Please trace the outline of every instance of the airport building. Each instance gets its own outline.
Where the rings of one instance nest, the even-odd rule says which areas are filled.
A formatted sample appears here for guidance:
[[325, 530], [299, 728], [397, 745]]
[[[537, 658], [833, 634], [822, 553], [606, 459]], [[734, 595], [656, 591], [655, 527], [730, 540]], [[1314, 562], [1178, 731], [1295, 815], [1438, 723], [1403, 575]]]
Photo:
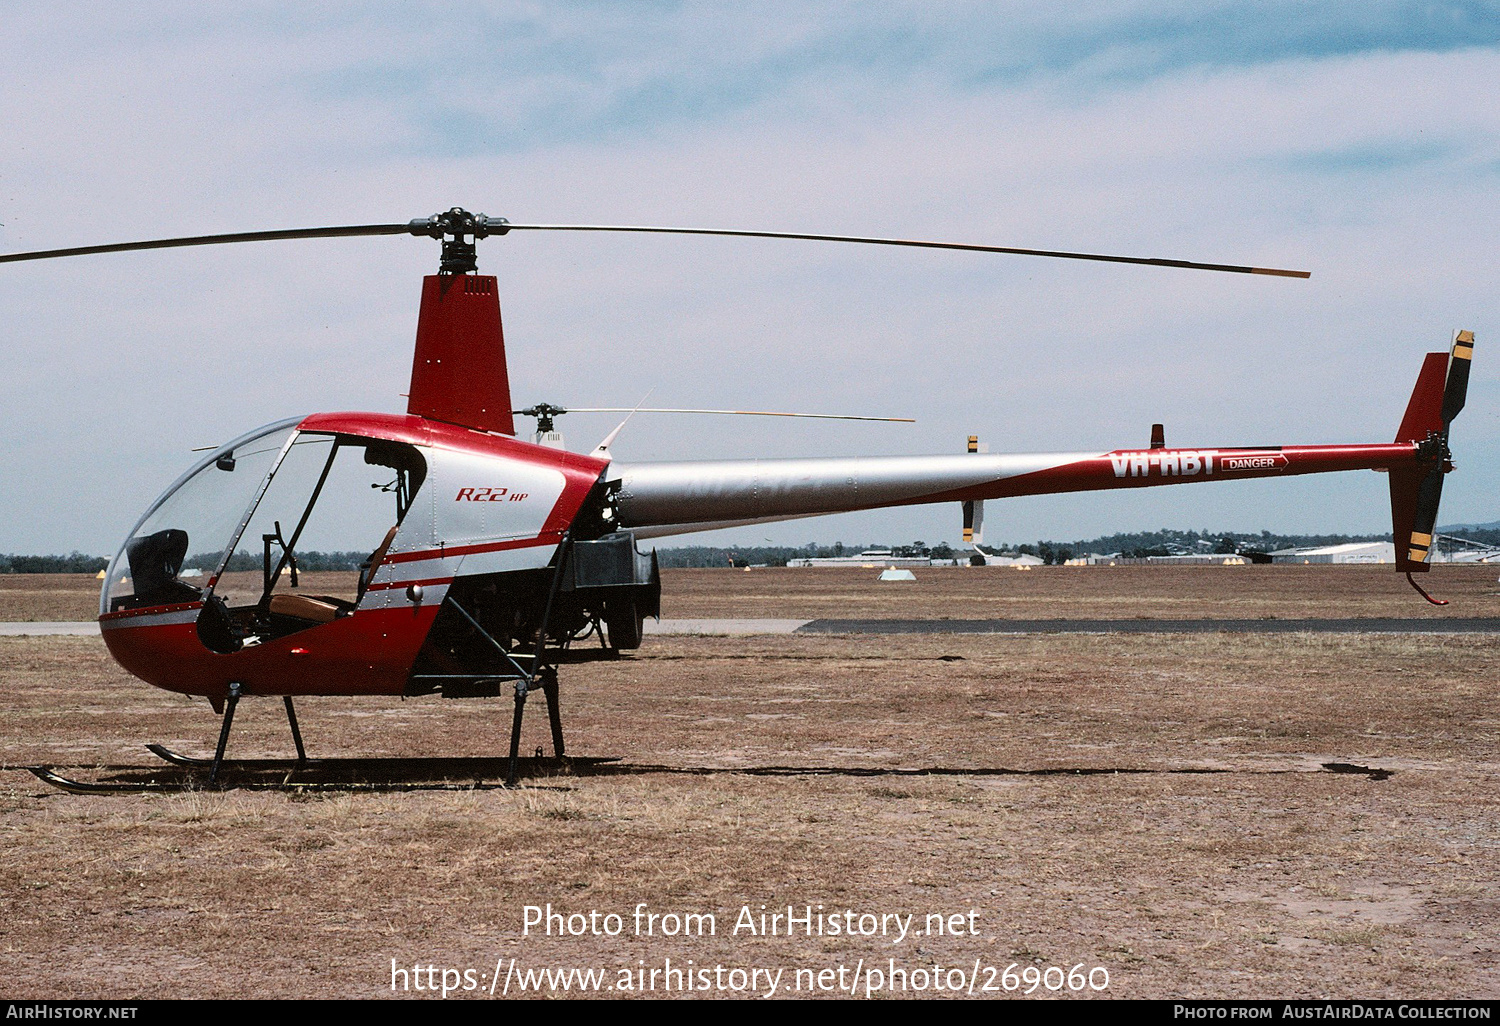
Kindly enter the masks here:
[[923, 556], [896, 556], [891, 549], [867, 549], [855, 556], [809, 557], [789, 559], [786, 565], [790, 567], [819, 567], [823, 568], [842, 567], [867, 568], [904, 567], [927, 567], [935, 564], [952, 565], [954, 560], [936, 560]]
[[1251, 561], [1248, 557], [1237, 554], [1197, 553], [1137, 557], [1126, 557], [1117, 553], [1106, 555], [1092, 554], [1068, 560], [1066, 565], [1103, 565], [1107, 566], [1140, 565], [1248, 565]]
[[1395, 545], [1391, 542], [1355, 542], [1328, 546], [1293, 548], [1271, 552], [1272, 562], [1276, 564], [1386, 564], [1395, 562]]

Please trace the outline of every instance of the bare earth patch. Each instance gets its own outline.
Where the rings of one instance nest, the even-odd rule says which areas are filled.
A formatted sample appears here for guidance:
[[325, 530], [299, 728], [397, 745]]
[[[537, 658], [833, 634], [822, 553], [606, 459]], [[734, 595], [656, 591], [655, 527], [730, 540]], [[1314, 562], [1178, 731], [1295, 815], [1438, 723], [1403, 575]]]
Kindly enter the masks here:
[[[1223, 635], [656, 638], [629, 660], [564, 669], [563, 704], [570, 753], [622, 761], [505, 789], [307, 795], [241, 791], [80, 798], [49, 789], [20, 767], [54, 763], [83, 778], [153, 762], [145, 740], [207, 754], [218, 726], [206, 703], [156, 691], [122, 673], [94, 638], [0, 638], [0, 970], [23, 997], [391, 996], [392, 964], [473, 969], [482, 996], [496, 967], [597, 967], [617, 986], [619, 970], [674, 966], [781, 969], [784, 995], [800, 969], [1017, 967], [1107, 967], [1110, 997], [1499, 997], [1500, 715], [1495, 712], [1500, 641], [1487, 636]], [[665, 616], [1429, 616], [1394, 573], [1330, 568], [1085, 569], [957, 571], [922, 575], [914, 592], [870, 584], [868, 572], [678, 572], [668, 576]], [[511, 703], [430, 699], [299, 701], [303, 731], [313, 757], [496, 756], [506, 743]], [[769, 914], [788, 905], [877, 914], [963, 914], [957, 935], [765, 937], [731, 933], [743, 905]], [[285, 756], [291, 748], [278, 702], [248, 700], [237, 718], [231, 756]], [[1446, 568], [1428, 576], [1436, 592], [1456, 602], [1435, 615], [1497, 615], [1492, 568]], [[523, 907], [550, 903], [557, 912], [622, 915], [619, 937], [522, 935]], [[634, 936], [632, 913], [640, 902], [656, 913], [714, 913], [714, 936]], [[524, 750], [549, 744], [540, 700], [529, 709]]]
[[0, 622], [73, 621], [93, 620], [98, 618], [100, 593], [103, 582], [90, 574], [0, 574]]

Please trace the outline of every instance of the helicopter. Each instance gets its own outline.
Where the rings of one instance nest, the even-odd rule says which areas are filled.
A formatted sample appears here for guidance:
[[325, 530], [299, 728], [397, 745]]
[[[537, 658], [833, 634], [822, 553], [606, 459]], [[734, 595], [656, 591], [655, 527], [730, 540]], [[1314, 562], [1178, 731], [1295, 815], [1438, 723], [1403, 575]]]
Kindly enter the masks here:
[[[517, 224], [456, 208], [408, 222], [206, 235], [0, 255], [0, 263], [151, 249], [260, 241], [407, 234], [441, 242], [438, 273], [423, 278], [406, 414], [332, 412], [280, 420], [215, 447], [172, 483], [140, 517], [105, 570], [98, 615], [111, 656], [129, 673], [159, 688], [206, 698], [222, 720], [213, 760], [188, 758], [156, 744], [147, 747], [167, 761], [207, 770], [210, 787], [218, 783], [237, 705], [246, 696], [282, 697], [300, 765], [308, 762], [292, 699], [309, 696], [514, 697], [507, 783], [514, 784], [525, 702], [538, 689], [546, 699], [555, 758], [566, 758], [558, 695], [560, 666], [616, 657], [641, 645], [645, 619], [660, 615], [661, 577], [656, 554], [638, 543], [662, 536], [852, 511], [928, 503], [960, 503], [966, 540], [981, 540], [984, 501], [1017, 496], [1365, 470], [1388, 473], [1398, 569], [1432, 603], [1411, 575], [1427, 571], [1444, 476], [1451, 471], [1450, 425], [1465, 404], [1473, 333], [1458, 331], [1449, 351], [1426, 354], [1395, 440], [1387, 443], [1169, 448], [1157, 424], [1146, 447], [1066, 453], [989, 454], [971, 436], [968, 452], [944, 455], [662, 462], [619, 462], [609, 451], [618, 429], [590, 453], [569, 452], [549, 436], [561, 406], [512, 407], [496, 277], [477, 274], [477, 241], [525, 231], [622, 232], [789, 239], [954, 250], [1305, 278], [1308, 271], [944, 242], [745, 230], [604, 225]], [[298, 585], [314, 551], [366, 553], [338, 586], [310, 595]], [[90, 786], [39, 767], [42, 780], [85, 792]], [[517, 438], [516, 415], [539, 418], [533, 441]]]

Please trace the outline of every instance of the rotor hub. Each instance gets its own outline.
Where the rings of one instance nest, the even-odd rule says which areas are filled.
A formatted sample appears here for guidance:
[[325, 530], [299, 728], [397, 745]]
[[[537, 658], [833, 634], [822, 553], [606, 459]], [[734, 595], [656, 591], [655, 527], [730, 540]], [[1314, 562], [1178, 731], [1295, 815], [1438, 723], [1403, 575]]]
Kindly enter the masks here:
[[554, 430], [556, 417], [567, 412], [567, 408], [545, 403], [539, 403], [527, 409], [514, 411], [520, 415], [534, 417], [537, 421], [537, 432], [543, 434]]
[[408, 230], [414, 236], [428, 236], [442, 242], [439, 273], [447, 275], [471, 273], [477, 271], [477, 240], [493, 235], [505, 235], [509, 230], [509, 222], [503, 218], [491, 218], [483, 214], [474, 214], [455, 206], [448, 211], [409, 221]]
[[1426, 462], [1436, 462], [1441, 461], [1447, 465], [1451, 459], [1452, 453], [1449, 447], [1448, 432], [1446, 428], [1429, 432], [1428, 437], [1417, 443], [1417, 456], [1419, 460]]

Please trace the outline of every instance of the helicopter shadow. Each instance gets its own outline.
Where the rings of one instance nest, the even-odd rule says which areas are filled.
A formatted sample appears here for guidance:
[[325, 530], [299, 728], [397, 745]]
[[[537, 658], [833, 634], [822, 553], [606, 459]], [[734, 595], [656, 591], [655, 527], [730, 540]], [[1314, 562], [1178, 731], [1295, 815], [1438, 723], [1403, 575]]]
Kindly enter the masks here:
[[[216, 783], [210, 783], [205, 767], [113, 765], [94, 767], [95, 780], [81, 781], [61, 774], [53, 767], [33, 767], [32, 772], [49, 784], [74, 793], [182, 792], [204, 790], [270, 790], [294, 792], [483, 790], [504, 789], [511, 770], [509, 758], [408, 757], [404, 758], [341, 758], [306, 760], [227, 760]], [[682, 766], [627, 762], [619, 757], [558, 758], [535, 756], [516, 760], [517, 786], [568, 789], [570, 780], [604, 777], [688, 776], [697, 777], [822, 777], [864, 779], [933, 777], [937, 778], [1264, 775], [1322, 772], [1359, 775], [1374, 781], [1392, 776], [1391, 770], [1345, 763], [1323, 763], [1317, 771], [1295, 768], [1153, 767], [886, 767], [807, 765], [739, 766]]]

